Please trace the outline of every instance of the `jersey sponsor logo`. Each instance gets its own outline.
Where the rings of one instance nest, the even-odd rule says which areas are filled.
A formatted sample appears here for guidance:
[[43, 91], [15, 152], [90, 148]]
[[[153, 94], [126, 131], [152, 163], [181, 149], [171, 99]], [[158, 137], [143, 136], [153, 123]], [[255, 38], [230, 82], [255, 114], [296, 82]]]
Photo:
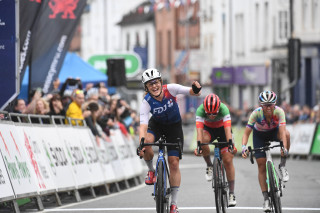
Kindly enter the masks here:
[[167, 105], [166, 103], [163, 107], [159, 107], [155, 108], [154, 107], [153, 114], [160, 114], [165, 111], [169, 108], [173, 106], [173, 102], [171, 98], [169, 101], [168, 99]]

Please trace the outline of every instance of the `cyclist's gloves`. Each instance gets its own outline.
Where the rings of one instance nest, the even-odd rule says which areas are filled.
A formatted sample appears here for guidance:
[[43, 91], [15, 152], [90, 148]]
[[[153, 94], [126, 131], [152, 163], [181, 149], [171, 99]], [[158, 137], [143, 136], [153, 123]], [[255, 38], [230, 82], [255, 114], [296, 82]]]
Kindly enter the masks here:
[[284, 156], [288, 156], [288, 150], [285, 148], [282, 149]]
[[195, 84], [192, 84], [192, 89], [195, 94], [197, 94], [201, 91], [202, 87], [198, 88]]
[[248, 150], [247, 149], [246, 145], [242, 145], [242, 155], [246, 153], [247, 153]]

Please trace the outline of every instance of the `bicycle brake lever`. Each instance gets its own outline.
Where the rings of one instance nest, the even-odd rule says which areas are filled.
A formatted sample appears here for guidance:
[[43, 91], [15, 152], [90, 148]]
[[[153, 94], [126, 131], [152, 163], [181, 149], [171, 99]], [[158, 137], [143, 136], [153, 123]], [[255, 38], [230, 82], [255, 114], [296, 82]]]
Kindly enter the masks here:
[[140, 158], [141, 159], [144, 157], [140, 156], [140, 153], [144, 145], [144, 139], [146, 138], [142, 137], [141, 140], [140, 144], [137, 150], [137, 154]]
[[197, 153], [200, 154], [200, 152], [202, 149], [200, 143], [200, 141], [197, 141]]
[[250, 157], [250, 160], [253, 165], [254, 163], [253, 158], [252, 149], [250, 145], [248, 148], [250, 155], [249, 153]]

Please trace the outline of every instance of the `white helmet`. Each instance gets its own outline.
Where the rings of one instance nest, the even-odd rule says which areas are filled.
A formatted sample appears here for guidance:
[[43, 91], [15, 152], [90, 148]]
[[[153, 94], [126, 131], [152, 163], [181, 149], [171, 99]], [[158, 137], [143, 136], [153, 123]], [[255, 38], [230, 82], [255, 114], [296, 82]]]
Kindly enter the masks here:
[[275, 104], [277, 99], [277, 95], [272, 91], [263, 91], [265, 92], [261, 92], [259, 96], [259, 97], [260, 104], [269, 104], [267, 103]]
[[153, 68], [148, 68], [150, 69], [145, 70], [142, 75], [142, 83], [144, 84], [151, 80], [161, 78], [161, 74], [157, 69]]

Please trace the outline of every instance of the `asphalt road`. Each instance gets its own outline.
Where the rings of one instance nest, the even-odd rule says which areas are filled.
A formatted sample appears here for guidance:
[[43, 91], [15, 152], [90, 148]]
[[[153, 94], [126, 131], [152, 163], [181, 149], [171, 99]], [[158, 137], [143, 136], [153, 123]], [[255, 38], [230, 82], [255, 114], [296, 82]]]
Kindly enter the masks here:
[[[290, 159], [287, 162], [287, 167], [290, 174], [290, 179], [286, 186], [282, 200], [283, 212], [320, 212], [320, 161]], [[65, 204], [60, 207], [45, 207], [44, 212], [71, 212], [80, 213], [105, 212], [122, 212], [126, 213], [133, 212], [143, 212], [147, 213], [155, 212], [155, 202], [151, 195], [153, 187], [142, 184], [120, 192], [88, 199], [78, 203]], [[184, 155], [181, 163], [182, 181], [179, 193], [179, 199], [178, 204], [180, 213], [186, 212], [187, 213], [197, 212], [204, 213], [215, 212], [215, 208], [214, 195], [211, 187], [211, 183], [206, 182], [204, 175], [205, 171], [205, 165], [202, 158], [189, 155]], [[228, 212], [237, 212], [241, 213], [248, 212], [262, 212], [262, 206], [263, 200], [257, 177], [257, 164], [252, 165], [248, 159], [246, 160], [239, 157], [235, 157], [234, 161], [236, 172], [235, 192], [237, 200], [237, 207], [228, 208]], [[279, 157], [274, 159], [276, 166], [279, 162]], [[26, 211], [36, 211], [30, 209]]]

